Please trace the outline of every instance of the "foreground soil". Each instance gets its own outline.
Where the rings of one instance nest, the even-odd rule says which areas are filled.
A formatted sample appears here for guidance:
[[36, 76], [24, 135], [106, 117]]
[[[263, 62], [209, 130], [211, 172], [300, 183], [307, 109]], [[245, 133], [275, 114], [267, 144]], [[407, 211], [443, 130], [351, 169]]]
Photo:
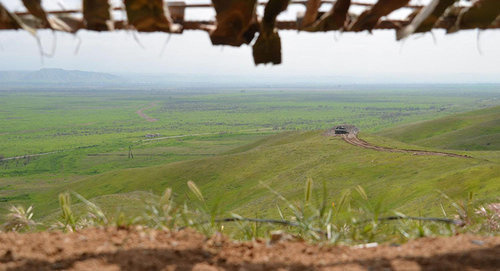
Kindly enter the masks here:
[[0, 270], [500, 270], [500, 237], [484, 237], [468, 235], [462, 235], [446, 238], [423, 238], [401, 245], [383, 245], [371, 248], [362, 248], [320, 245], [313, 245], [299, 241], [277, 241], [273, 243], [261, 241], [238, 243], [219, 235], [209, 238], [190, 230], [175, 232], [148, 230], [139, 228], [127, 229], [106, 228], [108, 229], [89, 229], [74, 233], [47, 232], [28, 234], [4, 233], [0, 234]]

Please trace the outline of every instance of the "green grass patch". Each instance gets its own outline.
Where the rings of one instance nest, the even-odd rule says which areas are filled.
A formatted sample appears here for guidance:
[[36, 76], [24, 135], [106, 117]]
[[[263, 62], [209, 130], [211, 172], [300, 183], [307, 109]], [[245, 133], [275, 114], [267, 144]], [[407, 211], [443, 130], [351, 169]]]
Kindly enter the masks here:
[[379, 135], [383, 135], [400, 141], [417, 145], [445, 149], [468, 150], [500, 150], [500, 106], [499, 106], [484, 109], [455, 115], [437, 119], [400, 126], [379, 132]]

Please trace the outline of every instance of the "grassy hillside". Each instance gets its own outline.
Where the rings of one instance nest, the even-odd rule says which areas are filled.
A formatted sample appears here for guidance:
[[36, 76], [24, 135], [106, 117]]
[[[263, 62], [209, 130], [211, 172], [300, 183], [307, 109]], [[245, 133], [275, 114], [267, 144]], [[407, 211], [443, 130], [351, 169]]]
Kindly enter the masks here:
[[[303, 198], [303, 185], [307, 177], [312, 177], [318, 191], [322, 181], [326, 182], [331, 200], [338, 201], [341, 191], [359, 184], [365, 188], [373, 203], [380, 203], [386, 209], [396, 209], [409, 214], [423, 214], [438, 213], [438, 188], [454, 198], [463, 198], [472, 190], [480, 200], [496, 200], [500, 192], [500, 164], [483, 159], [480, 152], [463, 152], [475, 157], [471, 159], [433, 156], [417, 156], [409, 154], [377, 152], [350, 145], [338, 138], [324, 136], [322, 131], [311, 132], [288, 132], [274, 135], [247, 146], [236, 149], [224, 154], [196, 160], [178, 162], [154, 167], [117, 170], [71, 182], [56, 189], [29, 194], [40, 215], [47, 215], [57, 210], [57, 194], [67, 189], [73, 190], [91, 199], [95, 199], [108, 211], [129, 210], [133, 213], [138, 210], [139, 195], [149, 199], [148, 193], [138, 194], [134, 191], [143, 191], [158, 195], [167, 187], [172, 187], [178, 201], [185, 200], [187, 193], [186, 181], [191, 180], [198, 184], [208, 199], [210, 206], [219, 201], [221, 211], [235, 211], [239, 214], [276, 216], [276, 196], [258, 184], [263, 181], [289, 198]], [[498, 157], [500, 152], [493, 152], [493, 157]], [[373, 140], [378, 136], [368, 135]], [[387, 138], [383, 142], [392, 143]], [[133, 195], [133, 200], [129, 199], [128, 195]]]
[[[166, 187], [173, 187], [177, 201], [186, 200], [186, 181], [192, 180], [199, 184], [212, 205], [220, 198], [220, 209], [254, 216], [256, 212], [276, 217], [276, 197], [258, 183], [264, 182], [291, 198], [301, 198], [304, 181], [309, 177], [313, 178], [317, 189], [326, 181], [332, 201], [337, 201], [342, 190], [360, 184], [370, 193], [374, 202], [383, 201], [383, 206], [417, 214], [421, 212], [436, 212], [437, 187], [456, 198], [465, 196], [468, 191], [476, 191], [480, 199], [492, 199], [499, 194], [498, 175], [500, 158], [498, 146], [498, 107], [441, 119], [443, 124], [431, 124], [425, 129], [412, 130], [412, 124], [397, 129], [409, 137], [419, 136], [416, 140], [395, 139], [371, 133], [395, 125], [445, 116], [498, 103], [496, 93], [451, 94], [444, 92], [348, 91], [282, 92], [277, 91], [247, 92], [158, 92], [110, 91], [96, 92], [90, 91], [62, 92], [0, 92], [0, 158], [57, 151], [48, 155], [0, 161], [0, 218], [12, 204], [35, 205], [37, 216], [51, 216], [58, 210], [57, 194], [71, 189], [97, 202], [109, 211], [123, 210], [132, 213], [142, 212], [145, 202], [158, 197]], [[375, 144], [408, 149], [424, 148], [435, 149], [444, 147], [438, 144], [423, 144], [421, 140], [443, 137], [440, 142], [447, 144], [461, 144], [467, 137], [459, 136], [451, 141], [448, 136], [459, 127], [461, 131], [474, 130], [482, 139], [493, 138], [482, 145], [489, 146], [481, 151], [453, 151], [471, 155], [474, 159], [419, 156], [378, 152], [348, 145], [338, 138], [324, 137], [321, 130], [339, 123], [353, 123], [362, 129], [364, 139]], [[148, 141], [143, 137], [149, 133], [161, 133], [161, 140]], [[141, 109], [157, 122], [148, 122], [136, 112]], [[431, 136], [435, 127], [443, 128]], [[129, 149], [134, 153], [134, 159], [129, 158]], [[442, 121], [458, 119], [463, 121]]]
[[396, 140], [416, 145], [446, 149], [465, 150], [500, 150], [500, 106], [493, 107], [454, 115], [434, 120], [426, 121], [400, 126], [380, 132], [377, 134], [389, 137]]

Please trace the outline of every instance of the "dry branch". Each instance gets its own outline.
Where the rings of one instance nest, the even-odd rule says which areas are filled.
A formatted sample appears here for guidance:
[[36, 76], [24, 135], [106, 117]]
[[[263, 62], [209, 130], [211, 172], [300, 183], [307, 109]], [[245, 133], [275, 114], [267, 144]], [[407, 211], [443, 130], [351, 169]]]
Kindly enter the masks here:
[[[36, 36], [35, 29], [49, 29], [74, 33], [81, 29], [97, 31], [107, 31], [125, 29], [134, 29], [141, 32], [157, 32], [180, 33], [184, 30], [200, 30], [208, 32], [214, 45], [224, 45], [239, 46], [253, 43], [256, 32], [260, 33], [253, 47], [254, 64], [266, 63], [281, 64], [281, 40], [277, 30], [324, 31], [340, 30], [346, 32], [354, 32], [377, 29], [396, 29], [398, 40], [415, 33], [429, 32], [433, 29], [446, 29], [448, 33], [466, 29], [500, 29], [500, 0], [477, 0], [470, 6], [459, 5], [457, 0], [433, 0], [428, 6], [409, 5], [409, 0], [378, 0], [375, 4], [358, 2], [347, 0], [271, 0], [267, 2], [257, 2], [257, 0], [212, 0], [212, 3], [200, 4], [186, 4], [182, 1], [168, 2], [161, 0], [124, 0], [127, 17], [127, 21], [113, 21], [108, 0], [82, 0], [83, 9], [44, 11], [39, 0], [23, 0], [29, 12], [10, 13], [0, 2], [0, 29], [24, 29]], [[216, 12], [216, 21], [185, 21], [184, 16], [185, 8], [214, 8]], [[289, 4], [303, 5], [307, 8], [305, 14], [292, 21], [276, 21], [277, 15], [286, 10]], [[416, 9], [409, 17], [403, 20], [381, 19], [393, 12], [403, 8]], [[351, 5], [365, 6], [369, 8], [359, 15], [348, 12]], [[261, 20], [256, 11], [256, 5], [266, 5], [264, 16]], [[322, 4], [331, 4], [332, 8], [326, 13], [318, 11]], [[123, 7], [114, 7], [113, 11], [123, 10]]]

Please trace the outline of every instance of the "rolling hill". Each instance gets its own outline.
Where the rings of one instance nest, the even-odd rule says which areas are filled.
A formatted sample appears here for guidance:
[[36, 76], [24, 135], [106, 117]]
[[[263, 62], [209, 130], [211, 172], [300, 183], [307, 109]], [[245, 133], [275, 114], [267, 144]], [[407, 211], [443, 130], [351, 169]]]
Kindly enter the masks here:
[[78, 84], [101, 83], [115, 83], [120, 82], [123, 78], [111, 74], [105, 73], [91, 72], [75, 70], [69, 70], [50, 68], [45, 68], [35, 71], [0, 71], [0, 83], [21, 84], [56, 84], [65, 83]]
[[444, 149], [463, 150], [500, 150], [500, 106], [499, 106], [484, 109], [450, 116], [434, 120], [419, 122], [393, 128], [379, 132], [378, 134], [396, 140], [415, 145]]
[[[325, 136], [323, 130], [311, 132], [287, 132], [269, 137], [247, 146], [236, 149], [224, 154], [202, 159], [179, 162], [153, 167], [118, 170], [86, 178], [60, 187], [54, 190], [32, 192], [29, 196], [33, 201], [40, 215], [49, 215], [57, 209], [57, 194], [68, 189], [79, 193], [88, 198], [93, 199], [106, 210], [112, 212], [119, 210], [132, 213], [140, 212], [140, 201], [144, 202], [162, 193], [166, 187], [172, 187], [177, 201], [183, 201], [187, 193], [186, 181], [192, 180], [197, 183], [207, 198], [209, 205], [219, 203], [221, 211], [233, 211], [246, 215], [277, 216], [276, 203], [279, 203], [275, 195], [260, 185], [261, 181], [291, 199], [299, 199], [303, 197], [303, 185], [308, 176], [314, 180], [317, 193], [323, 181], [327, 184], [330, 199], [334, 202], [338, 200], [342, 191], [360, 185], [364, 187], [373, 203], [381, 203], [384, 209], [394, 209], [410, 214], [438, 214], [439, 189], [453, 198], [465, 198], [469, 191], [475, 193], [477, 198], [487, 201], [496, 200], [500, 190], [500, 163], [481, 158], [482, 152], [456, 152], [470, 155], [475, 158], [465, 158], [415, 155], [404, 153], [392, 153], [370, 150], [347, 144], [339, 137]], [[381, 137], [367, 134], [361, 136], [368, 141], [378, 141]], [[400, 142], [384, 139], [385, 144], [402, 146]], [[487, 154], [498, 158], [500, 151]]]

